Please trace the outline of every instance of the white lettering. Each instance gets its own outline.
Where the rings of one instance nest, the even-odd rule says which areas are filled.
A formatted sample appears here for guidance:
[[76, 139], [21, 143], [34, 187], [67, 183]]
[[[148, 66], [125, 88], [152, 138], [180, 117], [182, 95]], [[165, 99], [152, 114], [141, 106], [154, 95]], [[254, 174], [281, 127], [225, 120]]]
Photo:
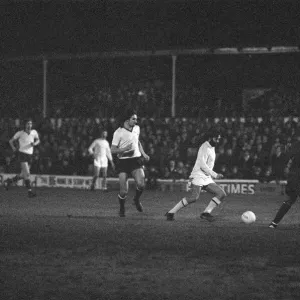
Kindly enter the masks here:
[[231, 193], [240, 194], [241, 192], [240, 185], [238, 184], [234, 185], [233, 183], [231, 186]]
[[246, 184], [242, 184], [241, 187], [241, 193], [243, 194], [247, 194], [248, 189], [248, 185]]
[[254, 184], [249, 184], [248, 187], [248, 194], [254, 194], [255, 192], [254, 188]]

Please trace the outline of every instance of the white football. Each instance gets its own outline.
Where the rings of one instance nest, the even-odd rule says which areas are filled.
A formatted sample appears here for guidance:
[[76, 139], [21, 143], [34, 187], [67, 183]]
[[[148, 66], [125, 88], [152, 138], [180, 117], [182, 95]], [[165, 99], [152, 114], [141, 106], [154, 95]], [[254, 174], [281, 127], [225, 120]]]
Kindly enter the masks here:
[[250, 224], [255, 222], [256, 220], [256, 215], [251, 211], [247, 211], [243, 213], [241, 217], [242, 221], [247, 224]]

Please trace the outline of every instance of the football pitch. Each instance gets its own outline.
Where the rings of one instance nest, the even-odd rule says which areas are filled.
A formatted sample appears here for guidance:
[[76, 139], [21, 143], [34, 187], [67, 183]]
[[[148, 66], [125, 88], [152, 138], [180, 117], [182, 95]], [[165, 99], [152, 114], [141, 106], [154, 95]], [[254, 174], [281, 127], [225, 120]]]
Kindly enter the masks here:
[[[177, 214], [175, 222], [167, 222], [163, 214], [180, 200], [184, 193], [176, 193], [156, 191], [147, 191], [141, 196], [145, 212], [139, 213], [132, 204], [133, 191], [130, 192], [126, 205], [126, 218], [118, 218], [117, 190], [107, 193], [68, 189], [39, 188], [37, 198], [27, 198], [27, 191], [23, 188], [14, 187], [8, 192], [2, 189], [0, 195], [1, 210], [0, 215], [1, 238], [0, 245], [0, 300], [89, 299], [109, 300], [158, 299], [219, 299], [252, 299], [281, 300], [300, 299], [300, 210], [297, 202], [276, 230], [267, 227], [285, 196], [261, 197], [250, 195], [229, 195], [222, 207], [215, 210], [216, 220], [212, 224], [198, 218], [209, 200], [208, 194], [203, 194], [199, 202], [183, 209]], [[257, 216], [256, 223], [249, 225], [241, 223], [240, 216], [245, 210], [252, 210]]]

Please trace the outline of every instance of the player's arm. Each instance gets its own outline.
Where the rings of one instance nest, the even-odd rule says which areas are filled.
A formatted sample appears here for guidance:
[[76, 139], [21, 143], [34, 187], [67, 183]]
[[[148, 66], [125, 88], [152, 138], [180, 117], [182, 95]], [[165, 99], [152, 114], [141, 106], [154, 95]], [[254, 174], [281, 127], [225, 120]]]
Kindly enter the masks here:
[[114, 154], [122, 154], [127, 151], [130, 151], [132, 148], [132, 143], [129, 144], [123, 147], [119, 147], [120, 142], [121, 138], [117, 131], [116, 131], [113, 136], [113, 138], [111, 148], [111, 153]]
[[111, 153], [114, 154], [122, 154], [127, 151], [130, 151], [132, 148], [132, 144], [130, 144], [122, 148], [118, 147], [120, 146], [114, 145], [112, 143], [111, 148]]
[[38, 146], [36, 145], [40, 144], [40, 141], [38, 133], [37, 132], [34, 138], [34, 142], [30, 144], [33, 146]]
[[115, 165], [114, 164], [112, 155], [109, 144], [107, 143], [106, 151], [106, 155], [112, 167], [115, 168]]
[[20, 137], [20, 132], [17, 132], [9, 141], [10, 146], [14, 152], [17, 150], [17, 146], [16, 148], [15, 144], [18, 140]]
[[140, 142], [140, 140], [138, 143], [139, 149], [142, 155], [145, 159], [147, 161], [149, 161], [150, 157], [145, 153], [142, 145]]
[[92, 155], [94, 152], [95, 145], [95, 141], [94, 140], [88, 149], [89, 154]]
[[215, 172], [211, 169], [210, 169], [206, 163], [208, 157], [207, 148], [205, 147], [200, 147], [198, 154], [198, 158], [200, 163], [200, 168], [206, 175], [210, 175], [213, 178], [218, 179], [223, 177], [223, 175]]

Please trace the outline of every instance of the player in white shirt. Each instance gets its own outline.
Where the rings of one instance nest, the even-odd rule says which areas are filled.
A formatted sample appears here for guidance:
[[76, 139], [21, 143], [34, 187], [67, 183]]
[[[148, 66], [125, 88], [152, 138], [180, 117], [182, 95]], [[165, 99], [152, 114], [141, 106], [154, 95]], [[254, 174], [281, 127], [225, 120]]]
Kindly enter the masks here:
[[176, 212], [199, 199], [201, 190], [205, 190], [213, 195], [212, 199], [209, 203], [200, 217], [208, 221], [214, 221], [214, 218], [211, 214], [215, 207], [221, 204], [224, 199], [226, 195], [225, 191], [218, 185], [214, 181], [214, 179], [220, 179], [224, 176], [213, 171], [216, 156], [215, 151], [215, 147], [219, 142], [221, 137], [219, 130], [211, 129], [208, 133], [206, 137], [206, 141], [200, 146], [195, 164], [190, 176], [191, 190], [191, 194], [189, 197], [185, 197], [170, 210], [166, 214], [168, 221], [173, 221]]
[[91, 186], [91, 190], [94, 191], [95, 189], [95, 185], [97, 178], [101, 175], [100, 172], [102, 173], [102, 189], [103, 191], [107, 191], [107, 177], [108, 161], [109, 161], [113, 169], [115, 168], [111, 153], [110, 146], [107, 140], [107, 135], [108, 135], [107, 131], [103, 131], [101, 135], [101, 138], [94, 140], [88, 149], [89, 154], [94, 156], [94, 174]]
[[114, 132], [111, 149], [112, 154], [117, 154], [118, 158], [117, 170], [119, 175], [120, 191], [118, 197], [120, 208], [119, 217], [125, 217], [125, 202], [128, 192], [128, 177], [130, 174], [134, 178], [136, 185], [136, 192], [133, 200], [137, 210], [142, 213], [143, 208], [139, 200], [145, 186], [145, 175], [143, 167], [143, 160], [144, 158], [147, 162], [150, 158], [144, 151], [139, 139], [140, 129], [137, 123], [137, 115], [134, 110], [128, 110], [121, 121], [121, 126]]
[[32, 129], [33, 124], [31, 119], [27, 119], [24, 123], [24, 130], [18, 131], [9, 141], [10, 146], [14, 152], [18, 151], [18, 159], [20, 163], [21, 167], [21, 173], [12, 178], [10, 178], [4, 181], [5, 188], [8, 190], [9, 186], [13, 183], [23, 179], [28, 190], [28, 197], [34, 197], [37, 195], [31, 190], [30, 175], [30, 167], [32, 160], [33, 150], [34, 146], [37, 146], [40, 142], [39, 136], [36, 130]]

